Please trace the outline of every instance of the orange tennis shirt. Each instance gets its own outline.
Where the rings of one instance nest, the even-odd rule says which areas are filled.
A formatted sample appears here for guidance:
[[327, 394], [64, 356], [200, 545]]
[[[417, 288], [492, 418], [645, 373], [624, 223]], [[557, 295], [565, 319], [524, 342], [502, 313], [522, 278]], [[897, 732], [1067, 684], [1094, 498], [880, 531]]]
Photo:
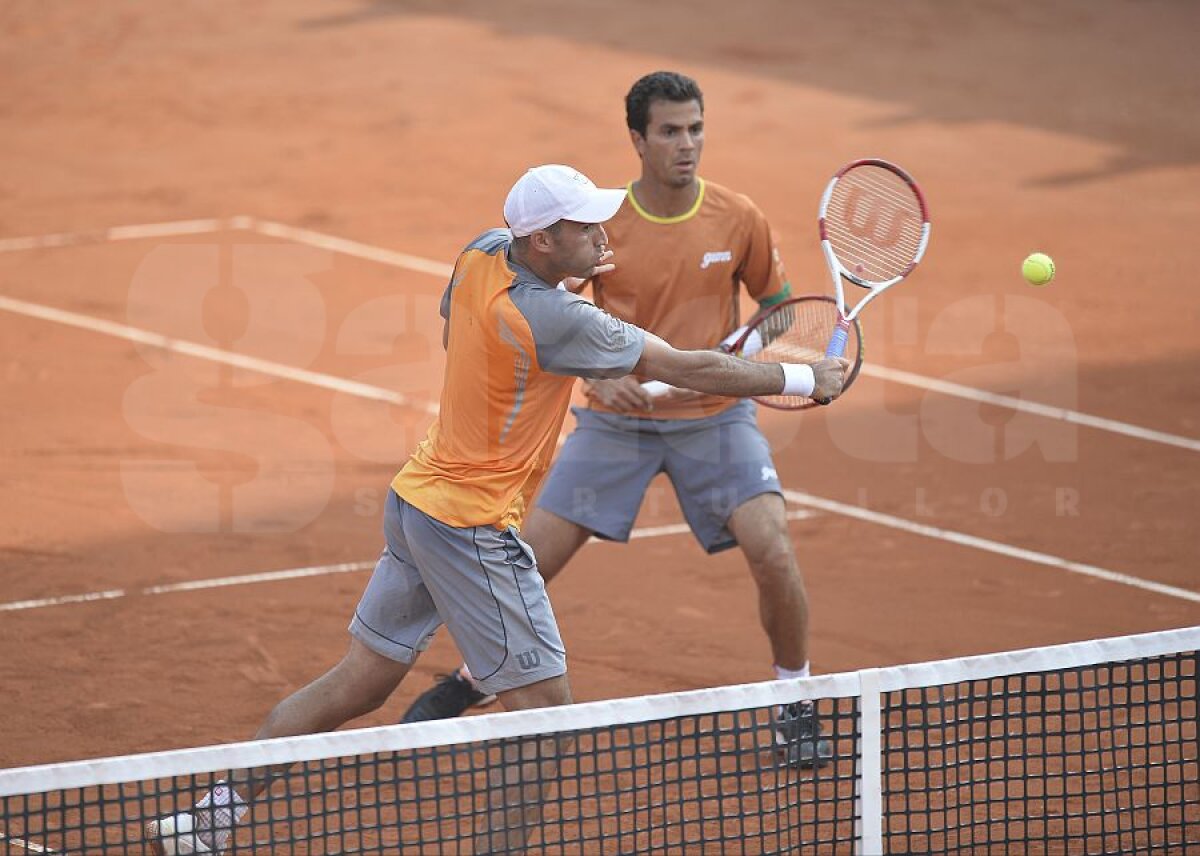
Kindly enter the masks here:
[[[625, 203], [613, 219], [604, 224], [615, 254], [616, 269], [593, 280], [595, 305], [618, 317], [660, 337], [678, 349], [689, 350], [714, 348], [743, 321], [738, 316], [739, 286], [765, 307], [790, 297], [790, 290], [770, 227], [764, 215], [749, 198], [701, 178], [697, 201], [687, 213], [671, 218], [655, 217], [640, 207], [630, 183]], [[704, 396], [683, 401], [659, 400], [646, 418], [683, 419], [709, 417], [733, 405], [737, 399]], [[593, 400], [588, 404], [598, 410], [608, 409]]]
[[405, 501], [447, 525], [462, 527], [485, 525], [519, 527], [550, 465], [568, 406], [575, 377], [600, 378], [625, 376], [640, 359], [644, 343], [643, 331], [608, 314], [586, 300], [543, 281], [507, 256], [513, 238], [508, 230], [491, 230], [475, 240], [461, 253], [442, 300], [441, 315], [448, 320], [447, 361], [438, 417], [391, 485]]

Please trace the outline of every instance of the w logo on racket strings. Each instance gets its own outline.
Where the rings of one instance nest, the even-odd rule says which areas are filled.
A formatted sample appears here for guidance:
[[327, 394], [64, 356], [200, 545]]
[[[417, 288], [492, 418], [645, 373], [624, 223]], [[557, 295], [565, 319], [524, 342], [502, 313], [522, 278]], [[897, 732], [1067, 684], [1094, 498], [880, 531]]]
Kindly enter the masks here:
[[901, 238], [906, 211], [889, 203], [877, 194], [869, 193], [860, 187], [852, 187], [844, 202], [844, 225], [851, 233], [870, 241], [877, 246], [894, 246]]
[[531, 650], [517, 654], [517, 660], [521, 670], [528, 671], [537, 667], [541, 664], [540, 653], [536, 650]]

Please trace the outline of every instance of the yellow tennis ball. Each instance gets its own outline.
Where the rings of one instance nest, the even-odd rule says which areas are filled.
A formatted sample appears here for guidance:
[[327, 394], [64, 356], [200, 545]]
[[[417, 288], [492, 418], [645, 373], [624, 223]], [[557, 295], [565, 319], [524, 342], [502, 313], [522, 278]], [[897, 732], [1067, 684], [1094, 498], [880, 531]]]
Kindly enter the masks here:
[[1047, 255], [1043, 253], [1033, 253], [1022, 262], [1022, 273], [1026, 281], [1031, 285], [1040, 286], [1048, 284], [1055, 277], [1055, 266], [1053, 260]]

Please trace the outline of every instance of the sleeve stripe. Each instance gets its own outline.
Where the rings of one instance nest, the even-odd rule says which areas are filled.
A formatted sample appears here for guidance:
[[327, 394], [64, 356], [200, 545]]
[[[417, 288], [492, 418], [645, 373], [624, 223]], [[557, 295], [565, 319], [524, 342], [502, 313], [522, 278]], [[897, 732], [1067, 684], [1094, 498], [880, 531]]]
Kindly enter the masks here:
[[783, 288], [776, 294], [758, 301], [760, 307], [764, 309], [769, 308], [790, 298], [791, 296], [791, 288], [790, 283], [784, 283]]

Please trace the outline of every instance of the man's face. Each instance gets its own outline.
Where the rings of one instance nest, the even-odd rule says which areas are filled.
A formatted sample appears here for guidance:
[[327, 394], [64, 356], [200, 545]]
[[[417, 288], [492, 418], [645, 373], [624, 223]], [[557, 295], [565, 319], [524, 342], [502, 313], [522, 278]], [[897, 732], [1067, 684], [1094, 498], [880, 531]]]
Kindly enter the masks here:
[[599, 264], [600, 257], [607, 245], [607, 234], [601, 224], [588, 224], [562, 219], [556, 229], [547, 233], [551, 240], [552, 258], [556, 266], [564, 272], [564, 276], [585, 277], [591, 274], [592, 269]]
[[631, 129], [631, 134], [635, 147], [643, 161], [643, 174], [671, 187], [686, 187], [695, 180], [704, 140], [703, 114], [698, 101], [675, 102], [664, 100], [654, 100], [649, 105], [647, 128], [644, 136]]

